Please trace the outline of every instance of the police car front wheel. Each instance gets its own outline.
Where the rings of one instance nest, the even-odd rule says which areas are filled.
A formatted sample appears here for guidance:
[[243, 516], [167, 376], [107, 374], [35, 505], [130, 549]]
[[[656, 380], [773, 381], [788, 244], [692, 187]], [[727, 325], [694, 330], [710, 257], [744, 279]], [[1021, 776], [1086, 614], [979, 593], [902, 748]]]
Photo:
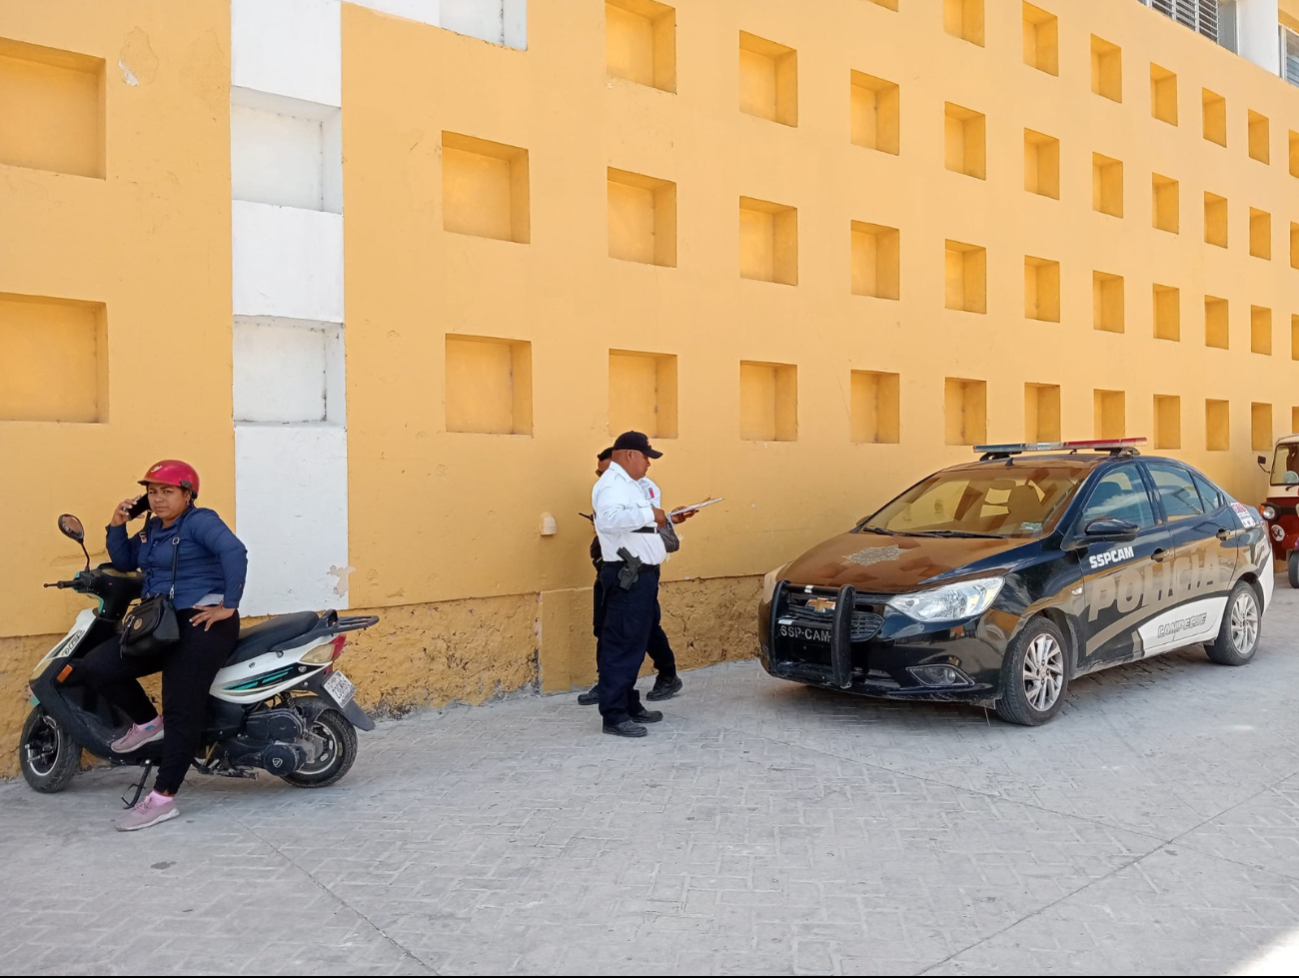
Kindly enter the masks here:
[[1044, 618], [1036, 618], [1029, 622], [1011, 642], [1003, 662], [1001, 695], [995, 709], [1002, 720], [1021, 725], [1039, 725], [1051, 719], [1061, 709], [1068, 681], [1068, 675], [1065, 639], [1055, 624]]
[[1261, 627], [1261, 616], [1258, 595], [1252, 585], [1245, 581], [1240, 581], [1234, 588], [1225, 608], [1218, 638], [1206, 646], [1207, 654], [1212, 661], [1220, 664], [1238, 666], [1246, 664], [1252, 660], [1257, 649]]

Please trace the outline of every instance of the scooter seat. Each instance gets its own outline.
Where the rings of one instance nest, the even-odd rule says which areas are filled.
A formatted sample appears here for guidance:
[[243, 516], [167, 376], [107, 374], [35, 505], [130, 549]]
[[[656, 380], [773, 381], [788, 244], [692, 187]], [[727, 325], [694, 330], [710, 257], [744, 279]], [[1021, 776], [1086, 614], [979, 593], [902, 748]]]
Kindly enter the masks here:
[[321, 616], [314, 612], [300, 612], [275, 616], [261, 623], [241, 629], [237, 645], [225, 664], [229, 665], [246, 661], [269, 650], [273, 647], [305, 634], [315, 627]]

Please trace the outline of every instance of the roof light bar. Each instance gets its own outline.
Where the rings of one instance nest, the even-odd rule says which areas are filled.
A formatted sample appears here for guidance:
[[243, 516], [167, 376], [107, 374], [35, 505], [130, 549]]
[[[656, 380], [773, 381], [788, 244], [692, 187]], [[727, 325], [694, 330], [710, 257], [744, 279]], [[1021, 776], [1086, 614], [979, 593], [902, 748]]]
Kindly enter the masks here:
[[1077, 440], [1054, 442], [986, 444], [973, 446], [974, 452], [992, 455], [1005, 455], [1029, 452], [1075, 452], [1081, 450], [1118, 451], [1133, 449], [1148, 442], [1145, 437], [1130, 437], [1132, 438]]

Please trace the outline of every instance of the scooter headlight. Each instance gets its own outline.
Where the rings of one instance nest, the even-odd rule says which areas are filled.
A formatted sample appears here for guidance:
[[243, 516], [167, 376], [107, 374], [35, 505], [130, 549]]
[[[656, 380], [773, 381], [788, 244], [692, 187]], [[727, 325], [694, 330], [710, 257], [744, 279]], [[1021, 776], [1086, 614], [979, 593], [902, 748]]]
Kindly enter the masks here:
[[1260, 512], [1264, 519], [1270, 522], [1275, 520], [1277, 514], [1275, 508], [1268, 504], [1266, 504], [1260, 507]]
[[993, 577], [966, 581], [916, 593], [897, 596], [888, 601], [888, 607], [921, 622], [935, 622], [954, 621], [976, 616], [992, 605], [1004, 583], [1004, 578]]

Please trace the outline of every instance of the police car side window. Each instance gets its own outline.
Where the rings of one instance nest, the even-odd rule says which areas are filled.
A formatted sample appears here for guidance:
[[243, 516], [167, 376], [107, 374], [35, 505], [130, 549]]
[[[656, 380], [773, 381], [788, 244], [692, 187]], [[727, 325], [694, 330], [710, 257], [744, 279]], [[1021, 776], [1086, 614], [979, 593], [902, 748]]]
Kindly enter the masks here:
[[1221, 507], [1224, 503], [1221, 492], [1205, 478], [1197, 473], [1192, 472], [1192, 477], [1199, 492], [1206, 511], [1212, 512]]
[[1175, 467], [1148, 462], [1148, 468], [1155, 484], [1158, 495], [1169, 521], [1203, 514], [1205, 510], [1198, 491], [1189, 473], [1185, 470]]
[[1135, 466], [1124, 466], [1107, 471], [1098, 481], [1090, 496], [1083, 513], [1082, 527], [1099, 518], [1115, 518], [1131, 521], [1142, 527], [1155, 526], [1155, 518], [1146, 489]]

